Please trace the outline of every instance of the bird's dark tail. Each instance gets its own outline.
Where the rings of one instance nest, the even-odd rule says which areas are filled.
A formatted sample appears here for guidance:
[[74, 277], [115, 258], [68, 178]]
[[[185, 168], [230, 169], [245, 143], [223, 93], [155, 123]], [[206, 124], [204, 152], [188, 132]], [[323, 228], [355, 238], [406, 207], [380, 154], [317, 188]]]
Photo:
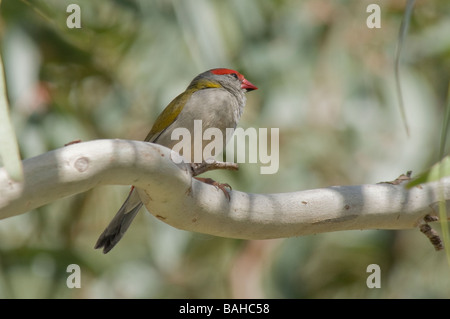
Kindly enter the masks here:
[[142, 206], [143, 204], [140, 199], [138, 193], [134, 187], [133, 187], [125, 201], [110, 223], [103, 232], [100, 236], [94, 248], [98, 249], [103, 247], [103, 253], [105, 254], [109, 252], [120, 240], [128, 228]]

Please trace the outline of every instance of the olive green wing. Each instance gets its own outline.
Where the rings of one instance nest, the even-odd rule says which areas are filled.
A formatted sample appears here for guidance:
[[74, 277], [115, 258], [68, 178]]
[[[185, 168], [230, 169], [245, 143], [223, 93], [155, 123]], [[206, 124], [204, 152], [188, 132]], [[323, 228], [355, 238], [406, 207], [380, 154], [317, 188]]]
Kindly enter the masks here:
[[192, 95], [193, 91], [186, 91], [174, 98], [158, 117], [150, 131], [144, 141], [154, 142], [160, 134], [166, 130], [176, 119], [179, 115], [186, 104], [191, 95]]
[[179, 95], [171, 102], [169, 104], [158, 117], [155, 122], [152, 128], [145, 139], [145, 141], [154, 142], [176, 119], [179, 115], [189, 99], [193, 93], [199, 90], [211, 88], [220, 88], [221, 86], [219, 83], [211, 81], [207, 79], [199, 79], [192, 82], [187, 89], [187, 90]]

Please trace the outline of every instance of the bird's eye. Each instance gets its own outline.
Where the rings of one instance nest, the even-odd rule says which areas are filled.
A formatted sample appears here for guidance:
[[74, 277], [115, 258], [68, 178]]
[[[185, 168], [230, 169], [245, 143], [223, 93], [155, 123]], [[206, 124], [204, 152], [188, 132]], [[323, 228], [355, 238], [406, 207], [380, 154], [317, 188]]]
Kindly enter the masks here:
[[238, 80], [239, 79], [237, 74], [235, 73], [230, 73], [231, 76]]

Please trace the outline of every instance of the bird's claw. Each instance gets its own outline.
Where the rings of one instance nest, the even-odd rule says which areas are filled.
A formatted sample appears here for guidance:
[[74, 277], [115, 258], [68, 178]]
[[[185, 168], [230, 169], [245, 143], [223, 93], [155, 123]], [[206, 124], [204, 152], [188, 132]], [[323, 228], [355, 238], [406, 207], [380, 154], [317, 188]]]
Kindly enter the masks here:
[[210, 178], [193, 177], [196, 179], [207, 184], [215, 186], [218, 189], [222, 190], [222, 191], [229, 202], [231, 198], [230, 197], [229, 191], [233, 190], [232, 189], [232, 187], [227, 183], [220, 183]]

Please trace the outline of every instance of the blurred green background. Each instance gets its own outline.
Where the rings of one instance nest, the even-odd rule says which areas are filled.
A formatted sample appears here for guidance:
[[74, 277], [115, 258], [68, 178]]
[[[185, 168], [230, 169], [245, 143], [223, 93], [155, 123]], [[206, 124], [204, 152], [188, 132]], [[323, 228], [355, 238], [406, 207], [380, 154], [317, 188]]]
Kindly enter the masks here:
[[[260, 89], [247, 95], [248, 102], [239, 127], [280, 128], [280, 169], [276, 175], [259, 175], [259, 164], [241, 164], [239, 172], [213, 172], [207, 176], [232, 185], [235, 190], [253, 193], [276, 193], [339, 185], [361, 184], [392, 180], [409, 169], [416, 175], [437, 161], [450, 69], [450, 4], [447, 0], [417, 1], [402, 53], [400, 71], [410, 138], [405, 132], [398, 105], [394, 74], [394, 54], [406, 1], [244, 0], [215, 1], [199, 0], [146, 1], [2, 0], [0, 10], [1, 51], [5, 68], [12, 116], [23, 159], [60, 147], [76, 138], [84, 141], [102, 138], [143, 139], [160, 111], [186, 87], [194, 76], [210, 68], [223, 67], [237, 69]], [[221, 238], [178, 230], [162, 223], [143, 209], [121, 242], [107, 256], [93, 249], [96, 240], [126, 197], [129, 186], [107, 186], [60, 200], [23, 215], [0, 221], [0, 298], [446, 298], [450, 296], [450, 271], [444, 252], [435, 252], [428, 240], [417, 229], [401, 231], [348, 231], [277, 240], [251, 241]], [[381, 7], [381, 29], [368, 29], [366, 7], [373, 2]], [[81, 9], [81, 29], [67, 29], [67, 5], [77, 3]], [[66, 285], [68, 264], [78, 264], [81, 268], [81, 289], [69, 289]], [[381, 289], [368, 289], [366, 267], [377, 263], [381, 268]]]

